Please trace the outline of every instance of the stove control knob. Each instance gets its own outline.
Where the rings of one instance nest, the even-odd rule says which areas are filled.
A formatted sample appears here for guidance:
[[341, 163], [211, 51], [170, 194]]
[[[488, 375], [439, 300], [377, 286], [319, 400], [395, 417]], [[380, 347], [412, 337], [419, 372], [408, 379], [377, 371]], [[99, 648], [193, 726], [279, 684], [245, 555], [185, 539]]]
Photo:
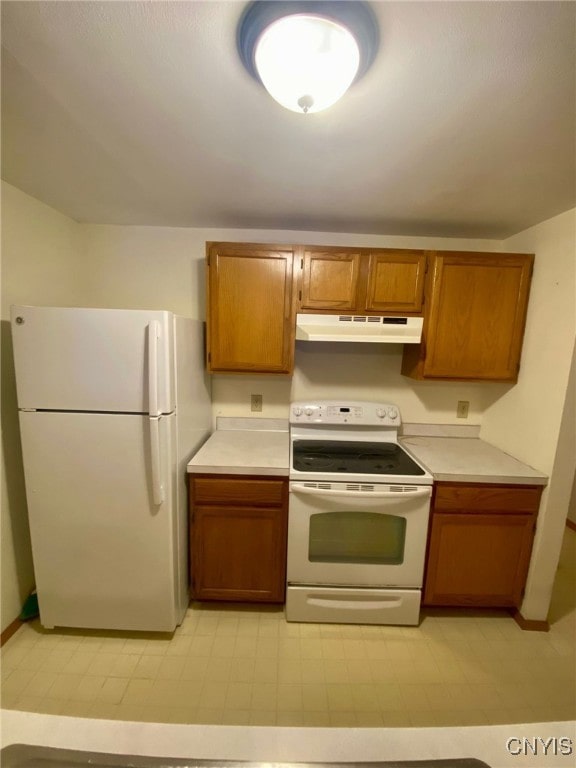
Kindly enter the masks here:
[[313, 414], [314, 410], [312, 407], [306, 407], [304, 411], [307, 416], [311, 416]]
[[391, 408], [389, 411], [389, 418], [393, 420], [397, 418], [398, 416], [398, 412], [395, 408]]
[[376, 410], [376, 414], [378, 418], [383, 419], [386, 415], [386, 409], [382, 408], [377, 408]]
[[293, 414], [297, 417], [299, 417], [302, 413], [302, 408], [300, 407], [294, 407], [293, 410]]

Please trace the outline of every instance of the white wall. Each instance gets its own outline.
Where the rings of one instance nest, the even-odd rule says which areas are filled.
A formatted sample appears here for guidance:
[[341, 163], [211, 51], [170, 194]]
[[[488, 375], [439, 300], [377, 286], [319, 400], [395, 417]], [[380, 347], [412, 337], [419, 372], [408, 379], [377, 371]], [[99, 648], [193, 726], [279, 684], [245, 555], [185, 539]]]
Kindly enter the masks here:
[[574, 387], [573, 358], [576, 335], [576, 210], [572, 210], [521, 233], [503, 242], [503, 250], [532, 252], [536, 254], [522, 358], [522, 365], [518, 384], [493, 403], [484, 413], [480, 437], [549, 475], [550, 480], [542, 501], [525, 597], [521, 611], [526, 619], [542, 620], [546, 618], [562, 540], [576, 461], [576, 421], [574, 417]]
[[[484, 411], [509, 389], [509, 385], [454, 382], [450, 383], [420, 382], [411, 380], [401, 375], [402, 349], [400, 345], [380, 345], [296, 342], [295, 373], [292, 379], [260, 376], [230, 376], [218, 375], [213, 377], [213, 405], [215, 416], [254, 416], [288, 418], [289, 401], [319, 398], [374, 400], [398, 405], [404, 422], [481, 425]], [[263, 409], [261, 414], [250, 413], [250, 393], [263, 394]], [[467, 400], [471, 403], [468, 420], [456, 418], [457, 400]]]
[[86, 302], [88, 306], [111, 308], [167, 309], [183, 316], [203, 319], [205, 314], [205, 272], [204, 268], [205, 248], [204, 240], [192, 229], [136, 226], [131, 227], [82, 224], [81, 230], [82, 271], [84, 280], [88, 287]]
[[2, 187], [2, 297], [1, 317], [2, 339], [2, 404], [1, 537], [1, 627], [2, 631], [18, 616], [24, 601], [34, 584], [21, 457], [9, 320], [10, 304], [17, 303], [57, 305], [69, 302], [72, 297], [84, 300], [77, 264], [77, 225], [68, 218], [3, 182]]

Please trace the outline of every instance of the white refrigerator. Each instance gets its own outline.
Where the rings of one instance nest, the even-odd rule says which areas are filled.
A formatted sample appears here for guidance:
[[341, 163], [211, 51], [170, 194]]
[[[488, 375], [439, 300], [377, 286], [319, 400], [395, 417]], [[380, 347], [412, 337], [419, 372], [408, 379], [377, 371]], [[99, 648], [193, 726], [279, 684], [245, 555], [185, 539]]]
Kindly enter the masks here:
[[25, 481], [40, 620], [43, 626], [152, 631], [173, 631], [182, 620], [188, 605], [188, 544], [186, 464], [211, 431], [210, 391], [204, 365], [203, 323], [160, 311], [12, 306], [11, 320]]

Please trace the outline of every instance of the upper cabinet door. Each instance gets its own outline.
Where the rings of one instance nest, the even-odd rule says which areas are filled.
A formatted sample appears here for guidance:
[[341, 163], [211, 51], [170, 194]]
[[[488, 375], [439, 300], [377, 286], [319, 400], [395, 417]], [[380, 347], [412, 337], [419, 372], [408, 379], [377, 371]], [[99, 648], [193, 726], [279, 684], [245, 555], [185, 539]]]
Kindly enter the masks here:
[[418, 350], [405, 352], [402, 372], [417, 378], [431, 378], [516, 381], [518, 374], [533, 260], [533, 254], [516, 254], [439, 252], [433, 258], [430, 292], [424, 324], [423, 343]]
[[208, 245], [208, 366], [209, 372], [291, 373], [293, 369], [294, 341], [294, 302], [293, 271], [294, 251], [292, 247], [223, 243], [213, 243]]
[[398, 250], [387, 250], [385, 251], [375, 251], [370, 254], [366, 300], [365, 307], [366, 311], [380, 312], [418, 313], [422, 311], [426, 265], [426, 253], [422, 251]]
[[361, 258], [359, 250], [353, 250], [334, 248], [306, 248], [304, 252], [302, 283], [300, 306], [301, 310], [327, 310], [349, 312], [354, 312], [358, 307], [358, 286], [360, 274]]

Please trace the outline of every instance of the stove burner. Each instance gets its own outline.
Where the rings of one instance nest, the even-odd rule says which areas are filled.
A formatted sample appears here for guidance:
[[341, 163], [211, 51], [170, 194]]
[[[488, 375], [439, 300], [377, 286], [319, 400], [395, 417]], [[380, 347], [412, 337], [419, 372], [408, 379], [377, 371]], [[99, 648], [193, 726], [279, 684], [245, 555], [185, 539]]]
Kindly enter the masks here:
[[385, 461], [386, 457], [381, 453], [359, 454], [356, 459], [359, 463], [365, 464], [368, 471], [382, 471], [386, 472], [388, 471], [393, 472], [397, 467], [397, 463], [389, 458]]
[[308, 454], [299, 457], [303, 467], [313, 469], [320, 469], [330, 467], [333, 463], [333, 459], [331, 456], [323, 454]]

